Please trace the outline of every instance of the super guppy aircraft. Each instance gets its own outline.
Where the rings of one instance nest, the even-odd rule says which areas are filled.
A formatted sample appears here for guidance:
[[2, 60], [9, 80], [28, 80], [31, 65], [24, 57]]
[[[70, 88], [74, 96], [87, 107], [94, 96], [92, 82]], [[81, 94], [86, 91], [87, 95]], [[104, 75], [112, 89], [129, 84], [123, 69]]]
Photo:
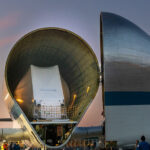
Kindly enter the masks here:
[[[8, 57], [5, 68], [4, 100], [11, 116], [19, 125], [20, 129], [14, 132], [13, 137], [17, 139], [22, 138], [31, 141], [33, 146], [38, 147], [56, 148], [61, 147], [68, 141], [75, 129], [79, 121], [90, 103], [96, 95], [100, 80], [100, 71], [97, 59], [89, 45], [79, 36], [67, 30], [56, 28], [45, 28], [36, 30], [27, 34], [18, 41], [12, 49]], [[102, 83], [103, 88], [102, 92], [103, 96], [105, 121], [105, 141], [117, 141], [118, 145], [133, 144], [137, 138], [144, 134], [150, 141], [150, 122], [149, 118], [150, 108], [150, 52], [150, 36], [143, 31], [133, 23], [122, 17], [111, 13], [101, 13], [100, 23], [101, 57]], [[12, 139], [11, 134], [3, 135], [6, 139]], [[52, 137], [57, 134], [59, 135], [56, 142]], [[52, 81], [45, 78], [53, 76]], [[55, 112], [50, 108], [59, 108]], [[54, 81], [58, 84], [54, 87]], [[43, 82], [45, 82], [46, 87], [43, 86]], [[49, 133], [50, 137], [47, 136]]]

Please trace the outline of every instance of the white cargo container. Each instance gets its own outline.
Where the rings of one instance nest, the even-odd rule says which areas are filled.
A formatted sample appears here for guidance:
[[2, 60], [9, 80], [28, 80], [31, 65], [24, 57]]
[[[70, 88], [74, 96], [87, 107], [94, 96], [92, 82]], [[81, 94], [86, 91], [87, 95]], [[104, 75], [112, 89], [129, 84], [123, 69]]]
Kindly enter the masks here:
[[[64, 98], [61, 80], [59, 69], [57, 65], [56, 66], [48, 67], [39, 67], [32, 65], [31, 64], [30, 68], [26, 74], [19, 83], [15, 91], [15, 95], [16, 99], [20, 99], [24, 101], [28, 101], [28, 103], [23, 103], [21, 104], [24, 109], [32, 110], [32, 112], [29, 111], [30, 115], [34, 119], [44, 119], [48, 120], [55, 119], [60, 119], [63, 114], [61, 112], [61, 106], [64, 105]], [[30, 109], [30, 108], [34, 108], [35, 109]]]

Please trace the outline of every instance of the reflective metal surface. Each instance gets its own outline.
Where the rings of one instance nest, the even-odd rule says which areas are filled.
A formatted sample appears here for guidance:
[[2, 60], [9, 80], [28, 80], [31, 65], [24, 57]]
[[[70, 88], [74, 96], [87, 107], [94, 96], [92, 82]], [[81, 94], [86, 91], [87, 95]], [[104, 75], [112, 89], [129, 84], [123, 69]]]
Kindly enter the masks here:
[[[76, 106], [75, 115], [71, 116], [69, 121], [78, 122], [82, 117], [88, 106], [91, 102], [95, 96], [97, 92], [99, 84], [99, 74], [100, 76], [99, 66], [95, 55], [90, 47], [82, 38], [75, 34], [67, 30], [62, 29], [58, 28], [42, 28], [34, 31], [26, 35], [18, 41], [12, 49], [9, 55], [6, 63], [5, 72], [5, 77], [4, 98], [10, 112], [14, 119], [18, 121], [18, 122], [24, 130], [24, 131], [31, 141], [37, 147], [41, 147], [45, 145], [37, 133], [35, 125], [32, 126], [28, 119], [25, 114], [20, 107], [20, 99], [15, 100], [14, 94], [16, 87], [27, 72], [31, 64], [32, 65], [43, 67], [50, 67], [58, 64], [60, 70], [60, 74], [63, 79], [67, 84], [69, 88], [70, 95], [70, 99], [68, 101], [68, 107], [71, 106], [71, 107]], [[56, 146], [46, 144], [46, 148], [58, 148], [64, 145], [69, 139], [74, 130], [74, 124], [72, 128], [68, 133], [67, 137], [63, 143]], [[50, 129], [53, 125], [47, 125], [46, 127], [44, 123], [45, 128], [46, 130], [48, 126]], [[70, 129], [70, 125], [67, 125], [67, 128]], [[58, 123], [57, 122], [54, 126], [56, 127]]]
[[3, 141], [3, 140], [12, 141], [25, 140], [29, 140], [29, 139], [24, 133], [22, 129], [18, 129], [8, 128], [2, 129], [1, 127], [0, 132], [0, 140]]
[[139, 138], [143, 134], [150, 140], [149, 131], [150, 133], [150, 121], [148, 116], [150, 112], [150, 74], [150, 36], [147, 34], [133, 23], [126, 19], [120, 16], [111, 13], [107, 13], [103, 12], [101, 15], [101, 57], [102, 61], [103, 83], [103, 95], [105, 108], [106, 126], [106, 140], [111, 141], [118, 141], [119, 144], [126, 144], [135, 143], [135, 140]]

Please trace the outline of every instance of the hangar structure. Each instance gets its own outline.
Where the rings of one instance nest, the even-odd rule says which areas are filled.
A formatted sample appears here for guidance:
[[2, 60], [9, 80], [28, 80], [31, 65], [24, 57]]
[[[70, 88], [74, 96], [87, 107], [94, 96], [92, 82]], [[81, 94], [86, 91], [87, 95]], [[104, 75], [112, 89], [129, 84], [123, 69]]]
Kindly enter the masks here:
[[[100, 71], [97, 59], [92, 49], [82, 38], [68, 30], [57, 28], [42, 28], [31, 32], [22, 37], [14, 46], [9, 54], [6, 62], [5, 71], [4, 96], [3, 99], [7, 106], [12, 119], [16, 121], [20, 127], [20, 131], [18, 134], [14, 134], [13, 138], [21, 138], [28, 140], [32, 143], [32, 146], [38, 147], [57, 148], [62, 147], [69, 140], [77, 125], [95, 96], [99, 87], [100, 77]], [[3, 136], [8, 140], [12, 138], [11, 134], [8, 134]]]

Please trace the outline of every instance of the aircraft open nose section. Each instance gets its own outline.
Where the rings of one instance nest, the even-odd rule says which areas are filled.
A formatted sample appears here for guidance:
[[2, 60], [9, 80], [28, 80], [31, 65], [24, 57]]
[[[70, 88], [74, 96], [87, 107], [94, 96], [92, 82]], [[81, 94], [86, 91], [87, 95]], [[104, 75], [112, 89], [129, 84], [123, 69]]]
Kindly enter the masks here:
[[[94, 53], [90, 46], [79, 36], [67, 30], [58, 28], [43, 28], [31, 32], [21, 38], [13, 47], [7, 59], [5, 70], [5, 74], [6, 90], [9, 92], [5, 92], [5, 101], [12, 116], [19, 123], [31, 140], [33, 139], [35, 145], [41, 146], [46, 144], [47, 148], [60, 147], [65, 144], [70, 137], [79, 121], [80, 121], [88, 106], [96, 95], [99, 86], [100, 72], [98, 62]], [[8, 93], [11, 96], [7, 96]]]

